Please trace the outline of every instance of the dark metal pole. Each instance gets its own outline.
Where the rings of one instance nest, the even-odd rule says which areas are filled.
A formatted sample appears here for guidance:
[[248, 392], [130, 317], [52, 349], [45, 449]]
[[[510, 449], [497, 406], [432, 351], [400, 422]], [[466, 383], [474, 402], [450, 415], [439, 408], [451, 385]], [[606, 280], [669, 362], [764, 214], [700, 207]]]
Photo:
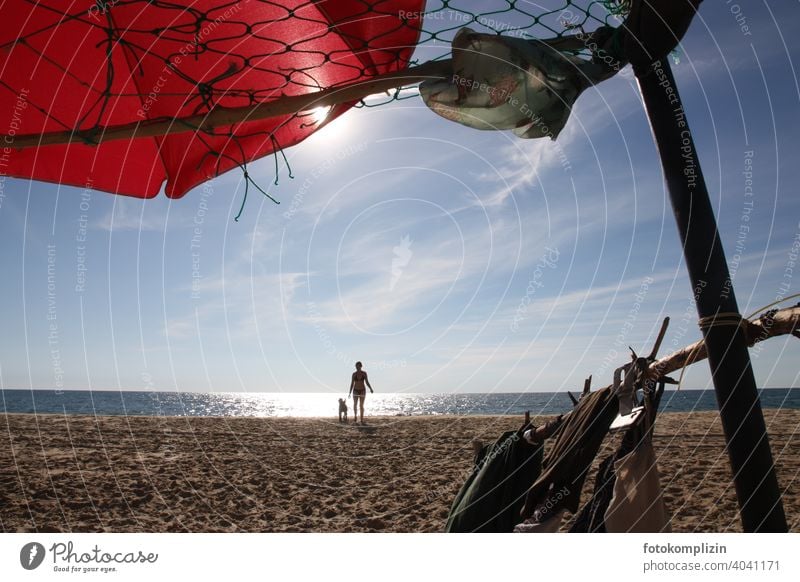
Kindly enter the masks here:
[[[664, 59], [636, 72], [641, 92], [661, 161], [700, 318], [711, 318], [719, 314], [738, 314], [738, 308], [715, 218], [678, 90], [668, 62]], [[787, 526], [764, 420], [743, 329], [729, 316], [723, 316], [726, 325], [702, 326], [718, 404], [739, 505], [744, 532], [787, 532]]]

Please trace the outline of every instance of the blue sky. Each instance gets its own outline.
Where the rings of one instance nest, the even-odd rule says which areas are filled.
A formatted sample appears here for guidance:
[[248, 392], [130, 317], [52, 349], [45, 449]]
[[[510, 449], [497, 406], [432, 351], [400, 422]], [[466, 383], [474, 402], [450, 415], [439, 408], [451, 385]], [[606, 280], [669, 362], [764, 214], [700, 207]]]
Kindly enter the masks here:
[[[152, 389], [203, 391], [346, 391], [353, 362], [362, 359], [376, 389], [383, 392], [544, 391], [575, 389], [592, 373], [597, 386], [610, 381], [613, 368], [627, 360], [627, 346], [648, 351], [664, 315], [673, 318], [662, 354], [699, 339], [689, 285], [656, 153], [630, 67], [581, 96], [559, 140], [520, 140], [508, 132], [480, 132], [438, 118], [417, 98], [351, 111], [287, 153], [294, 179], [281, 160], [277, 187], [272, 157], [253, 164], [249, 172], [281, 205], [251, 193], [241, 220], [234, 223], [244, 189], [241, 173], [227, 173], [174, 202], [162, 197], [147, 201], [5, 177], [0, 202], [0, 322], [0, 379], [4, 388]], [[790, 25], [797, 20], [797, 3], [705, 3], [686, 37], [674, 69], [699, 151], [742, 312], [747, 314], [783, 295], [800, 292], [800, 270], [788, 271], [792, 245], [800, 234], [799, 158], [800, 104], [796, 65], [800, 44]], [[798, 386], [799, 341], [779, 337], [752, 353], [759, 386]], [[706, 363], [688, 370], [684, 386], [710, 388]], [[753, 198], [744, 196], [746, 164], [752, 165]]]

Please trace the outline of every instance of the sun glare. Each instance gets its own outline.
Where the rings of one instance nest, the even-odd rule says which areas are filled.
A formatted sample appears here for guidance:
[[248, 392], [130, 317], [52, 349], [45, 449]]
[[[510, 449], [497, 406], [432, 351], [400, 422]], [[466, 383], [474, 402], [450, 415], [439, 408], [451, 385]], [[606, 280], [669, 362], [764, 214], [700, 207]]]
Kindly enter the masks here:
[[329, 119], [329, 117], [332, 107], [328, 106], [316, 107], [310, 111], [309, 123], [313, 123], [318, 130], [309, 138], [310, 144], [325, 144], [325, 147], [330, 147], [332, 143], [344, 137], [348, 133], [348, 129], [352, 126], [350, 116], [354, 113], [349, 111], [337, 119]]
[[319, 124], [323, 123], [326, 119], [331, 109], [329, 105], [315, 108], [311, 112], [312, 119], [315, 124]]

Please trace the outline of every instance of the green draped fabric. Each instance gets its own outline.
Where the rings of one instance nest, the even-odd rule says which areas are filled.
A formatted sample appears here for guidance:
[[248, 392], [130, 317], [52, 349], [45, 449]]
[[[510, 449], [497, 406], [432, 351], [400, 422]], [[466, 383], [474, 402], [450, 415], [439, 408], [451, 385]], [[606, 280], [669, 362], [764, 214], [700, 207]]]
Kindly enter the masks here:
[[504, 433], [495, 443], [484, 446], [476, 455], [474, 468], [459, 491], [451, 507], [445, 531], [453, 533], [468, 532], [497, 533], [510, 533], [521, 520], [520, 513], [526, 493], [541, 471], [543, 447], [528, 444], [516, 430]]

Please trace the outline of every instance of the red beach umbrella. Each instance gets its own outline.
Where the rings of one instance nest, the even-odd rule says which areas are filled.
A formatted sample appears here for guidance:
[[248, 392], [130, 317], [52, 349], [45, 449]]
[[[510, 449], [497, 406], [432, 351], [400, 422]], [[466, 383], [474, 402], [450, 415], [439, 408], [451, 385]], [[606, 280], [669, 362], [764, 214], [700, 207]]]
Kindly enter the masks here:
[[[195, 186], [223, 172], [299, 142], [355, 104], [354, 100], [317, 111], [294, 112], [267, 119], [237, 121], [200, 130], [198, 121], [210, 112], [245, 107], [318, 92], [405, 69], [418, 39], [423, 0], [242, 0], [198, 0], [191, 2], [128, 0], [45, 1], [7, 0], [0, 7], [0, 135], [0, 174], [80, 186], [143, 198], [155, 197], [166, 180], [166, 195], [177, 199]], [[149, 136], [146, 128], [156, 123], [187, 131]], [[105, 140], [110, 129], [128, 127], [128, 139]], [[50, 143], [46, 136], [58, 133], [72, 135], [71, 143]]]

